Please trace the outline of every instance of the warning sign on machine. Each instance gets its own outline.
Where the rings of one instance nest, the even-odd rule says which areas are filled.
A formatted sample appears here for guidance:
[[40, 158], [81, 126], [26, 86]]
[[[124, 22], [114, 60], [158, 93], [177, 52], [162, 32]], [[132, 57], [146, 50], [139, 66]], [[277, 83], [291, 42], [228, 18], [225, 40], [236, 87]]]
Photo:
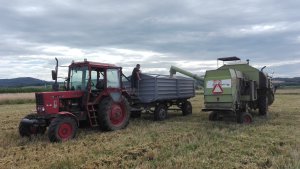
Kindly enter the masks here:
[[212, 91], [213, 94], [219, 94], [223, 93], [223, 90], [221, 82], [220, 82], [216, 84], [215, 84]]
[[207, 81], [206, 86], [206, 88], [212, 88], [213, 95], [214, 94], [219, 94], [223, 93], [223, 89], [226, 88], [231, 88], [231, 79], [226, 79], [222, 80], [211, 80]]

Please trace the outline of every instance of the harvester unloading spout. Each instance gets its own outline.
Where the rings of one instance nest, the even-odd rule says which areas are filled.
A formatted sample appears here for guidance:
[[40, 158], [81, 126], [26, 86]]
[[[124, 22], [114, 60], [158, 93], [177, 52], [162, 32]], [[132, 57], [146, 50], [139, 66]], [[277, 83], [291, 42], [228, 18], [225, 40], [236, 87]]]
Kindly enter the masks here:
[[199, 76], [188, 71], [182, 69], [175, 66], [171, 66], [170, 69], [170, 77], [173, 77], [174, 73], [175, 75], [177, 71], [178, 72], [182, 74], [192, 78], [203, 83], [203, 81], [204, 81], [202, 77]]

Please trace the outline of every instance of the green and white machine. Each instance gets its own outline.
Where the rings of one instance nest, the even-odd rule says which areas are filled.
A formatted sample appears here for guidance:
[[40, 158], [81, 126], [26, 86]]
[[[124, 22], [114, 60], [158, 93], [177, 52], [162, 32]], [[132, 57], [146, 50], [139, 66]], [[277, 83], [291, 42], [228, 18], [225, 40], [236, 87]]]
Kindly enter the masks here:
[[224, 58], [219, 58], [218, 61], [223, 61], [224, 65], [215, 70], [206, 71], [204, 79], [204, 107], [203, 111], [211, 111], [209, 116], [209, 120], [214, 121], [222, 119], [223, 117], [232, 115], [236, 117], [238, 123], [251, 123], [253, 120], [252, 116], [250, 112], [251, 109], [259, 109], [259, 115], [266, 115], [268, 110], [268, 106], [272, 104], [274, 100], [274, 92], [271, 79], [263, 70], [265, 67], [259, 70], [249, 65], [249, 61], [245, 62], [241, 62], [240, 58], [234, 57], [228, 57]]
[[229, 117], [234, 116], [239, 123], [251, 123], [253, 120], [250, 109], [259, 110], [259, 115], [266, 115], [268, 111], [268, 107], [274, 102], [274, 88], [272, 84], [272, 79], [267, 74], [263, 72], [264, 67], [260, 70], [257, 69], [249, 65], [249, 61], [243, 62], [237, 57], [227, 57], [225, 58], [218, 58], [218, 63], [222, 60], [224, 65], [215, 70], [206, 71], [204, 78], [175, 66], [171, 66], [170, 71], [170, 75], [171, 77], [178, 72], [193, 78], [202, 84], [204, 88], [204, 106], [203, 111], [210, 111], [209, 120], [214, 121], [223, 119], [225, 117]]

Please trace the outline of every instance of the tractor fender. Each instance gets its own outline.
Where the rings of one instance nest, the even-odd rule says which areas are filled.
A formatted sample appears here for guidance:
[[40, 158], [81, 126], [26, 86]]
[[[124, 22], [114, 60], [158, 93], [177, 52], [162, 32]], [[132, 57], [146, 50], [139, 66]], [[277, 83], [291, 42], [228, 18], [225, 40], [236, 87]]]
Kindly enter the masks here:
[[58, 112], [58, 116], [67, 116], [73, 118], [76, 122], [78, 127], [79, 125], [79, 121], [77, 117], [73, 114], [69, 112], [64, 111], [62, 112]]

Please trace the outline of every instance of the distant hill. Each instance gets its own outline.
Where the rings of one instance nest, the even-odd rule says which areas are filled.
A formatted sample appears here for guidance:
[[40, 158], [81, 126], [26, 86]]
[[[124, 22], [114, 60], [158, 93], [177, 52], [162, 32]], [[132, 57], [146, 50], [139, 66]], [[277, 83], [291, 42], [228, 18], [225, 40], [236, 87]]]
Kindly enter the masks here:
[[22, 78], [5, 79], [0, 79], [0, 87], [4, 88], [5, 87], [18, 87], [35, 86], [41, 86], [45, 85], [45, 83], [49, 84], [49, 82], [43, 80], [35, 79], [37, 78], [25, 77], [20, 77]]
[[277, 77], [279, 78], [273, 78], [273, 82], [276, 84], [278, 84], [282, 86], [300, 86], [300, 77], [288, 78], [283, 78]]

